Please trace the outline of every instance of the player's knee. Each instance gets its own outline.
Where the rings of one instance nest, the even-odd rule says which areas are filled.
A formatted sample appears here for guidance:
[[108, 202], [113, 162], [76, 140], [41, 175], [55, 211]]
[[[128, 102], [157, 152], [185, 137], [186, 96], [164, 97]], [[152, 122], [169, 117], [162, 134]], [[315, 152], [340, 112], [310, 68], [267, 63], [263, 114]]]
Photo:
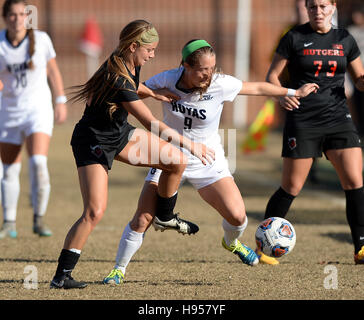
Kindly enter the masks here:
[[182, 175], [186, 167], [186, 163], [182, 163], [176, 162], [175, 163], [171, 163], [167, 165], [166, 170], [167, 171], [171, 173]]
[[353, 180], [349, 180], [349, 181], [342, 182], [342, 188], [345, 190], [352, 190], [361, 188], [363, 185], [363, 183], [361, 179], [356, 180], [358, 181]]
[[100, 205], [101, 206], [94, 206], [89, 208], [85, 210], [84, 215], [84, 220], [88, 223], [94, 228], [101, 220], [103, 216], [106, 209], [105, 207]]
[[34, 155], [29, 158], [29, 170], [31, 173], [36, 178], [37, 182], [41, 185], [48, 185], [49, 183], [49, 176], [47, 164], [47, 157], [43, 155]]
[[230, 210], [229, 211], [228, 217], [226, 217], [226, 219], [231, 225], [236, 226], [241, 226], [247, 223], [247, 217], [244, 209], [242, 208], [234, 208]]
[[21, 170], [21, 163], [19, 162], [20, 163], [4, 164], [3, 165], [3, 181], [8, 181], [6, 182], [14, 181], [19, 179], [19, 175]]
[[232, 215], [232, 217], [231, 224], [235, 226], [240, 226], [244, 225], [247, 221], [247, 218], [245, 212], [238, 212]]
[[295, 197], [298, 196], [298, 195], [302, 189], [302, 185], [298, 185], [292, 184], [293, 185], [286, 186], [282, 186], [282, 189], [287, 193]]

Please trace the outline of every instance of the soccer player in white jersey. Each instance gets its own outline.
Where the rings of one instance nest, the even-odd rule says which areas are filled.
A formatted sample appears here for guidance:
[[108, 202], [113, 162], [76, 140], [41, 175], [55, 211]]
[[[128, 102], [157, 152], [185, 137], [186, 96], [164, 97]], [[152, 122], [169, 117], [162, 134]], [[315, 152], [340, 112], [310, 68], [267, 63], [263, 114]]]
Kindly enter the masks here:
[[[293, 90], [275, 86], [265, 82], [250, 83], [241, 81], [232, 76], [216, 73], [216, 57], [213, 48], [204, 40], [192, 40], [185, 45], [182, 51], [182, 62], [179, 68], [163, 72], [151, 78], [144, 83], [152, 90], [167, 89], [181, 98], [177, 101], [163, 102], [164, 122], [182, 134], [195, 141], [203, 142], [215, 151], [215, 160], [211, 165], [201, 166], [196, 158], [185, 153], [190, 158], [181, 180], [187, 179], [195, 187], [202, 198], [223, 216], [222, 226], [224, 231], [222, 246], [229, 251], [237, 254], [243, 263], [252, 266], [258, 264], [258, 258], [255, 252], [238, 240], [242, 235], [247, 225], [247, 220], [244, 203], [239, 190], [229, 170], [218, 132], [219, 124], [224, 102], [233, 100], [238, 94], [247, 95], [292, 96], [299, 98], [304, 97], [318, 89], [316, 84], [306, 84], [297, 90]], [[123, 282], [126, 268], [132, 257], [142, 244], [144, 233], [153, 222], [155, 228], [160, 230], [173, 229], [161, 223], [155, 216], [156, 193], [160, 174], [160, 169], [151, 169], [146, 179], [144, 187], [140, 196], [137, 211], [131, 221], [126, 227], [121, 238], [117, 254], [115, 267], [103, 281], [106, 284], [119, 284]], [[184, 230], [176, 230], [182, 233]]]
[[[27, 15], [25, 11], [27, 3], [22, 0], [6, 0], [3, 5], [2, 12], [6, 28], [0, 32], [0, 79], [4, 86], [2, 94], [0, 116], [0, 143], [1, 157], [3, 164], [3, 177], [1, 185], [4, 223], [0, 231], [0, 239], [6, 237], [17, 238], [16, 225], [17, 204], [20, 190], [19, 175], [21, 167], [21, 148], [24, 141], [29, 158], [29, 169], [31, 184], [32, 205], [34, 210], [34, 218], [33, 231], [40, 236], [51, 236], [51, 231], [45, 226], [42, 218], [46, 212], [50, 191], [50, 184], [47, 163], [48, 150], [53, 128], [54, 119], [59, 123], [64, 122], [67, 116], [67, 111], [62, 78], [55, 59], [56, 54], [49, 36], [45, 32], [25, 28]], [[47, 77], [55, 95], [55, 110], [53, 111], [51, 90], [48, 85]]]

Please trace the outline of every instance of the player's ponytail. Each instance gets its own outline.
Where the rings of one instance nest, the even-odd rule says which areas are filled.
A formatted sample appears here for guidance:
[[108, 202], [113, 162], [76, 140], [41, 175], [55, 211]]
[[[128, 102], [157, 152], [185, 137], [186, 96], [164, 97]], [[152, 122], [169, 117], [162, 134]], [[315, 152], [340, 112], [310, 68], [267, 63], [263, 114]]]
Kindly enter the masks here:
[[34, 64], [32, 60], [32, 58], [35, 52], [35, 41], [34, 30], [31, 28], [27, 30], [27, 33], [29, 41], [29, 46], [28, 51], [29, 57], [30, 57], [28, 62], [27, 63], [29, 69], [34, 69]]

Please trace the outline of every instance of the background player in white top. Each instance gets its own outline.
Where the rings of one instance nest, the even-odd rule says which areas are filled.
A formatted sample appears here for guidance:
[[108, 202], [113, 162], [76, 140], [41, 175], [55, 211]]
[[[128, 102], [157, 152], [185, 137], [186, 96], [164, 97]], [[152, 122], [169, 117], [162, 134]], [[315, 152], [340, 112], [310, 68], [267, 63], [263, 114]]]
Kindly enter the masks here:
[[[265, 82], [249, 83], [240, 81], [232, 76], [216, 73], [216, 57], [213, 48], [204, 40], [192, 40], [185, 45], [182, 51], [183, 60], [180, 68], [166, 71], [159, 74], [146, 81], [145, 85], [153, 90], [165, 88], [181, 98], [177, 101], [163, 102], [164, 122], [192, 140], [202, 142], [215, 151], [215, 160], [212, 164], [205, 166], [199, 164], [197, 158], [189, 155], [189, 161], [181, 180], [187, 179], [196, 188], [203, 199], [220, 213], [223, 218], [224, 235], [222, 242], [223, 247], [239, 256], [242, 261], [250, 266], [258, 264], [258, 258], [253, 250], [240, 243], [238, 239], [242, 234], [247, 225], [247, 220], [244, 203], [239, 190], [229, 170], [218, 132], [219, 124], [224, 102], [233, 100], [238, 94], [249, 95], [287, 96], [287, 89], [278, 87]], [[121, 238], [117, 255], [115, 267], [105, 279], [103, 283], [118, 284], [123, 281], [126, 267], [132, 257], [141, 245], [144, 233], [152, 222], [155, 212], [156, 195], [160, 171], [156, 169], [151, 169], [148, 175], [138, 203], [138, 209], [132, 220], [126, 227]], [[306, 84], [296, 91], [290, 90], [288, 92], [298, 98], [306, 96], [317, 89], [317, 84]], [[155, 218], [153, 223], [156, 229], [164, 230], [168, 229]]]
[[[54, 117], [58, 123], [65, 121], [67, 114], [62, 78], [55, 59], [56, 55], [51, 40], [47, 34], [38, 30], [26, 29], [25, 24], [27, 16], [25, 12], [26, 2], [22, 0], [6, 0], [3, 6], [3, 16], [7, 29], [0, 31], [0, 79], [4, 85], [2, 96], [0, 115], [0, 145], [4, 176], [1, 184], [2, 194], [2, 204], [4, 216], [4, 223], [0, 233], [0, 238], [7, 236], [14, 238], [17, 236], [15, 225], [17, 205], [20, 190], [19, 177], [21, 165], [21, 148], [24, 140], [29, 158], [29, 169], [31, 182], [32, 202], [34, 210], [34, 220], [33, 231], [41, 236], [50, 236], [51, 232], [43, 223], [42, 218], [45, 213], [49, 198], [50, 186], [47, 164], [47, 158], [50, 140], [52, 134]], [[48, 77], [56, 98], [55, 112], [53, 112], [51, 91], [47, 82]]]

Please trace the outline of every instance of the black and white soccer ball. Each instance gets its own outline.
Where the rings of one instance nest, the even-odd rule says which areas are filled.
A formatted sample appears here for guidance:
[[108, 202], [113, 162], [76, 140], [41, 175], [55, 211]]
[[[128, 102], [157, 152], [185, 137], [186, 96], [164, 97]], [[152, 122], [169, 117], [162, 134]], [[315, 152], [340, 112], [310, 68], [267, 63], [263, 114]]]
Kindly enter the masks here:
[[271, 217], [261, 222], [258, 227], [255, 234], [256, 242], [258, 249], [267, 255], [273, 257], [278, 258], [282, 256], [290, 253], [293, 249], [295, 245], [296, 241], [296, 233], [293, 226], [288, 220], [278, 217]]

